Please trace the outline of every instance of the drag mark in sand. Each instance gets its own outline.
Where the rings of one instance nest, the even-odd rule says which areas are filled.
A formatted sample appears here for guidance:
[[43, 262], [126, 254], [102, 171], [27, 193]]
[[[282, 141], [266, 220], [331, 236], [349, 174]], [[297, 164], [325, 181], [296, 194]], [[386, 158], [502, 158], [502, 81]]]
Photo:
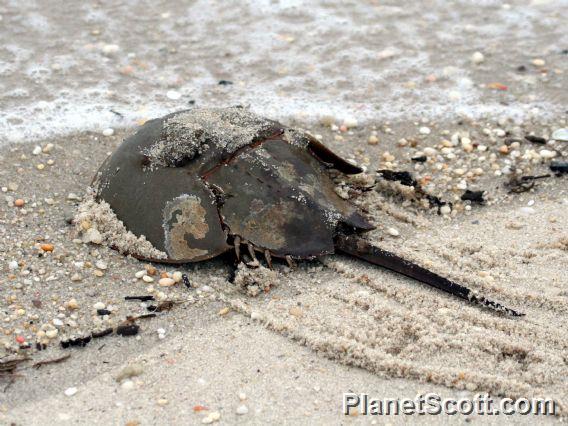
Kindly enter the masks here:
[[[347, 258], [334, 256], [322, 259], [323, 267], [307, 266], [282, 277], [282, 283], [265, 298], [245, 299], [241, 296], [227, 298], [233, 309], [282, 335], [340, 363], [363, 368], [376, 374], [410, 379], [473, 392], [487, 392], [494, 396], [515, 398], [550, 397], [558, 403], [559, 414], [565, 415], [568, 401], [566, 382], [568, 375], [568, 336], [564, 326], [568, 302], [562, 295], [561, 269], [550, 268], [550, 261], [562, 255], [561, 249], [537, 250], [531, 254], [529, 263], [523, 254], [529, 243], [516, 241], [506, 250], [497, 245], [474, 247], [474, 254], [463, 255], [468, 245], [462, 240], [442, 248], [438, 238], [453, 238], [450, 232], [468, 232], [449, 228], [438, 236], [429, 229], [430, 240], [413, 239], [413, 250], [402, 246], [403, 255], [408, 258], [412, 253], [421, 263], [427, 257], [433, 260], [435, 269], [441, 269], [445, 263], [445, 272], [460, 279], [468, 277], [472, 287], [499, 299], [505, 286], [507, 295], [512, 294], [513, 303], [526, 309], [527, 318], [513, 319], [467, 305], [406, 279]], [[510, 261], [524, 263], [525, 267], [510, 273]], [[473, 272], [488, 269], [496, 279], [488, 279]], [[467, 257], [464, 270], [458, 268], [463, 257]]]

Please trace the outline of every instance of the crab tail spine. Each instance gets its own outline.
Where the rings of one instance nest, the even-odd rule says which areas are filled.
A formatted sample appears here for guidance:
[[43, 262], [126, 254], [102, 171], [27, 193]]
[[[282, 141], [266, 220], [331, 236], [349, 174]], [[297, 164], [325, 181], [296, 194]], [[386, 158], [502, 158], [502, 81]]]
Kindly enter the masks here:
[[388, 251], [379, 248], [371, 244], [367, 241], [357, 236], [343, 236], [341, 235], [336, 238], [336, 247], [338, 250], [369, 262], [389, 269], [444, 291], [467, 301], [499, 311], [504, 312], [512, 316], [523, 316], [524, 314], [504, 306], [499, 303], [477, 295], [473, 291], [466, 287], [453, 282], [452, 281], [402, 258]]

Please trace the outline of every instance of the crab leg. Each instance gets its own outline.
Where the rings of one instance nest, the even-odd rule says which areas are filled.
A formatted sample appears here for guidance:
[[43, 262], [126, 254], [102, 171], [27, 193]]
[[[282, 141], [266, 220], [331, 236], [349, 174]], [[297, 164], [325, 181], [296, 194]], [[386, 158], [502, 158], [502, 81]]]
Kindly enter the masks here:
[[505, 312], [510, 315], [515, 316], [523, 316], [524, 314], [504, 306], [499, 303], [477, 295], [468, 288], [453, 282], [448, 279], [404, 259], [390, 252], [381, 249], [371, 244], [365, 240], [357, 236], [340, 236], [336, 237], [336, 248], [339, 250], [372, 263], [397, 272], [444, 291], [475, 304], [491, 308], [495, 310]]
[[264, 253], [265, 258], [269, 268], [272, 269], [272, 260], [271, 255], [269, 250], [265, 250]]
[[238, 261], [239, 260], [240, 262], [240, 249], [241, 239], [239, 236], [235, 236], [234, 239], [234, 243], [235, 253]]
[[254, 247], [252, 243], [248, 242], [247, 245], [248, 250], [251, 257], [253, 261], [253, 262], [257, 262], [257, 259], [255, 253]]
[[292, 269], [294, 269], [296, 266], [295, 262], [293, 260], [290, 255], [286, 255], [285, 258], [289, 267]]
[[260, 263], [256, 257], [256, 256], [253, 244], [249, 242], [247, 242], [248, 252], [249, 250], [249, 255], [251, 256], [252, 260], [248, 265], [252, 267], [256, 267], [260, 266]]

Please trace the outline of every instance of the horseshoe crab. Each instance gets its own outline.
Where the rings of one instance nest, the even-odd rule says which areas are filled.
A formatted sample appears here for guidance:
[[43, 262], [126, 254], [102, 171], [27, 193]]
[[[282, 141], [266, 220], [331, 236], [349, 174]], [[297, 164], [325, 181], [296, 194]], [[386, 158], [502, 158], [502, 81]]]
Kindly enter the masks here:
[[93, 183], [96, 199], [107, 203], [127, 229], [137, 236], [143, 235], [163, 255], [149, 258], [137, 253], [130, 253], [140, 259], [166, 263], [200, 262], [231, 250], [241, 259], [241, 250], [245, 249], [255, 262], [257, 254], [263, 254], [270, 268], [274, 257], [288, 260], [312, 258], [340, 251], [400, 273], [474, 303], [519, 316], [523, 314], [475, 294], [467, 288], [368, 243], [360, 234], [375, 228], [352, 203], [340, 198], [326, 169], [333, 168], [344, 174], [362, 173], [361, 169], [338, 156], [310, 135], [256, 115], [243, 107], [186, 110], [149, 121], [123, 142], [101, 167]]

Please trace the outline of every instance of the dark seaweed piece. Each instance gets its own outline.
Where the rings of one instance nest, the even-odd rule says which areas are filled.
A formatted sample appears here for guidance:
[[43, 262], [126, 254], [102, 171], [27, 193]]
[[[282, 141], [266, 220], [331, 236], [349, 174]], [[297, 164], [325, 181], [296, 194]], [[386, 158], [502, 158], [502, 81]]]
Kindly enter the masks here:
[[438, 207], [438, 214], [441, 207], [447, 204], [451, 207], [452, 204], [441, 200], [439, 197], [429, 194], [425, 191], [422, 188], [416, 180], [415, 180], [410, 172], [406, 171], [378, 170], [377, 173], [381, 175], [385, 179], [389, 181], [397, 181], [406, 186], [411, 186], [415, 188], [416, 194], [425, 198], [429, 201], [430, 206], [434, 206]]
[[52, 364], [59, 363], [66, 360], [70, 358], [72, 356], [69, 354], [68, 354], [52, 359], [44, 360], [34, 363], [32, 367], [33, 367], [37, 369], [41, 367], [42, 366]]
[[125, 300], [130, 300], [147, 301], [153, 301], [155, 300], [154, 296], [148, 295], [144, 295], [146, 296], [127, 296], [126, 295]]
[[107, 329], [97, 332], [93, 332], [92, 335], [93, 338], [100, 338], [104, 337], [113, 333], [113, 328], [107, 328]]
[[89, 336], [84, 336], [71, 339], [63, 340], [60, 343], [63, 348], [76, 347], [84, 347], [91, 341], [92, 337], [91, 335], [87, 335]]
[[107, 315], [111, 315], [109, 314], [113, 313], [109, 310], [105, 309], [97, 309], [97, 314], [101, 316]]
[[21, 358], [0, 359], [0, 373], [12, 373], [21, 363], [26, 361], [30, 359], [29, 357], [19, 357]]
[[568, 173], [568, 162], [566, 161], [561, 161], [555, 160], [550, 163], [550, 170], [557, 174], [557, 175], [561, 175], [567, 173]]
[[127, 316], [125, 324], [128, 323], [134, 323], [136, 320], [143, 319], [153, 318], [157, 316], [156, 315], [155, 313], [146, 313], [148, 314], [143, 314], [136, 316]]
[[221, 80], [217, 83], [220, 85], [226, 86], [228, 85], [232, 85], [233, 83], [232, 81], [226, 80]]
[[427, 161], [427, 156], [425, 155], [420, 156], [411, 158], [412, 161], [420, 163], [423, 163]]
[[389, 181], [397, 181], [406, 186], [411, 186], [415, 187], [419, 184], [408, 171], [402, 171], [382, 170], [378, 170], [377, 173], [382, 175], [383, 178]]
[[138, 334], [140, 328], [137, 324], [133, 324], [129, 323], [131, 324], [126, 324], [118, 326], [116, 330], [117, 334], [124, 337], [129, 336], [133, 336]]
[[189, 289], [191, 289], [192, 288], [191, 283], [187, 274], [182, 274], [182, 280], [185, 286]]
[[163, 312], [171, 310], [176, 303], [175, 301], [165, 301], [157, 305], [152, 305], [147, 307], [147, 309], [151, 312]]
[[533, 176], [529, 175], [525, 176], [512, 175], [511, 179], [504, 185], [509, 188], [510, 192], [516, 193], [520, 193], [527, 192], [535, 186], [535, 180], [542, 179], [551, 177], [550, 173], [545, 175]]
[[531, 135], [526, 135], [525, 138], [527, 141], [538, 144], [542, 145], [546, 144], [547, 140], [544, 138], [539, 136]]
[[477, 191], [473, 191], [468, 189], [462, 194], [461, 199], [461, 200], [465, 201], [469, 201], [479, 203], [481, 204], [485, 202], [484, 197], [484, 195], [485, 191], [481, 190]]

